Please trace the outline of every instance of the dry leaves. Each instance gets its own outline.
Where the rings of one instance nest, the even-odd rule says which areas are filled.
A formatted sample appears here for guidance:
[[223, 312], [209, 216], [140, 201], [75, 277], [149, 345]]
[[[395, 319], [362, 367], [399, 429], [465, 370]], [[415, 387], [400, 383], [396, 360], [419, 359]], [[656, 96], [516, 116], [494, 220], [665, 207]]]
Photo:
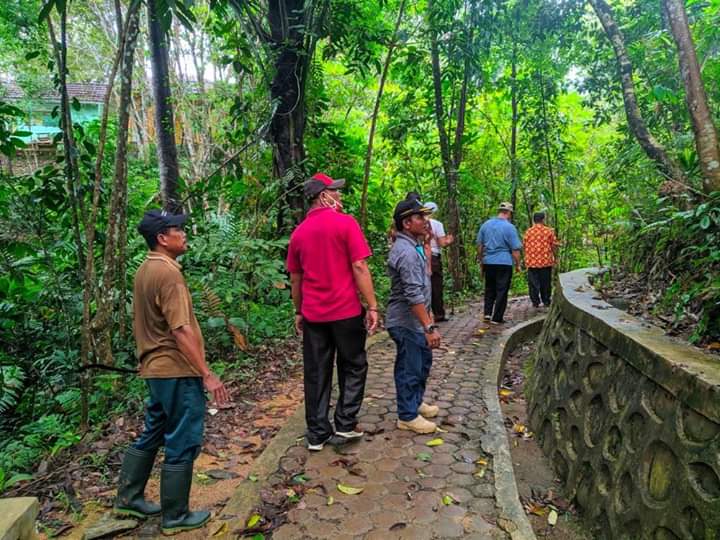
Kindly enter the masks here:
[[515, 416], [511, 418], [505, 418], [505, 426], [509, 429], [510, 433], [517, 437], [527, 440], [534, 437], [534, 433], [530, 431], [526, 425], [520, 421], [519, 417]]
[[350, 486], [340, 483], [335, 487], [342, 493], [349, 495], [357, 495], [363, 492], [364, 488], [360, 487], [356, 487]]

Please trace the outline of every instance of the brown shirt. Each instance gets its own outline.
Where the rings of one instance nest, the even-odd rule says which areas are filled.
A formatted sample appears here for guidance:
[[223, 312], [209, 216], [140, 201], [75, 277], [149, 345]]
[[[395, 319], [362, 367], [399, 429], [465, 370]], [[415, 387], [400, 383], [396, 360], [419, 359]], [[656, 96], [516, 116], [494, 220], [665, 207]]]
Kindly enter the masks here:
[[133, 309], [134, 314], [133, 328], [137, 349], [137, 356], [141, 364], [140, 373], [141, 378], [159, 378], [200, 377], [200, 373], [193, 367], [179, 348], [171, 331], [186, 325], [192, 326], [200, 337], [204, 356], [204, 344], [201, 331], [194, 313], [190, 294], [181, 271], [181, 267], [175, 260], [155, 252], [151, 252], [135, 274]]

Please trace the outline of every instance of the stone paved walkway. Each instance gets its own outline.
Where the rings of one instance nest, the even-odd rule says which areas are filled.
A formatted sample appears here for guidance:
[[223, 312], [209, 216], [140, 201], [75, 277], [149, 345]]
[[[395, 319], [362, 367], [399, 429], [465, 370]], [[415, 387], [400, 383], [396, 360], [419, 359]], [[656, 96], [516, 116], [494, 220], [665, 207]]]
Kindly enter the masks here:
[[[443, 431], [428, 436], [396, 430], [395, 393], [393, 378], [394, 343], [389, 339], [378, 342], [369, 351], [370, 368], [360, 422], [367, 435], [360, 442], [344, 447], [340, 454], [330, 447], [316, 453], [308, 453], [301, 440], [287, 450], [269, 484], [286, 485], [288, 478], [301, 473], [303, 497], [287, 514], [288, 521], [273, 532], [273, 540], [308, 538], [339, 539], [352, 538], [376, 539], [401, 538], [414, 539], [451, 538], [504, 539], [508, 537], [498, 524], [498, 512], [496, 508], [492, 457], [484, 452], [482, 446], [487, 409], [482, 398], [482, 366], [504, 327], [490, 327], [481, 320], [481, 305], [473, 304], [440, 328], [444, 347], [436, 351], [425, 400], [440, 407], [438, 423]], [[516, 323], [528, 318], [529, 302], [516, 300], [510, 303], [508, 315]], [[364, 489], [360, 494], [348, 495], [337, 490], [338, 483]], [[428, 441], [442, 438], [439, 446], [427, 446]], [[272, 490], [269, 485], [263, 488], [264, 498]]]

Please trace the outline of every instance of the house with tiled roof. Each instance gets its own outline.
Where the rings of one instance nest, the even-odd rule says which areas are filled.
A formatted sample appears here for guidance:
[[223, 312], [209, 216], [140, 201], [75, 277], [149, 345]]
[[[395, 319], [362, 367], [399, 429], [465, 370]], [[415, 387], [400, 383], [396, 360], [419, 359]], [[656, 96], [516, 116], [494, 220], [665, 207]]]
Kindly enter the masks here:
[[[33, 134], [23, 139], [28, 143], [37, 143], [50, 142], [55, 134], [60, 132], [58, 125], [59, 118], [58, 114], [60, 102], [60, 94], [55, 90], [44, 90], [29, 94], [14, 82], [0, 81], [0, 99], [14, 104], [27, 113], [26, 123], [17, 127], [23, 131], [27, 131]], [[68, 83], [67, 88], [70, 100], [75, 103], [72, 113], [73, 121], [81, 124], [90, 122], [101, 117], [105, 93], [107, 89], [107, 85], [103, 83]]]

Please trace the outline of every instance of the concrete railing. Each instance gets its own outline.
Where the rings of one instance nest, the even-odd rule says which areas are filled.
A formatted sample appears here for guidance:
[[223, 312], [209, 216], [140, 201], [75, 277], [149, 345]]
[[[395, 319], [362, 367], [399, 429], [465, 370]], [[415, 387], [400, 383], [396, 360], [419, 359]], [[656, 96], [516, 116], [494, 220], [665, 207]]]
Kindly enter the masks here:
[[545, 453], [552, 459], [557, 473], [586, 519], [598, 528], [600, 538], [623, 539], [720, 539], [720, 360], [683, 343], [671, 340], [659, 329], [636, 319], [600, 300], [587, 279], [596, 271], [581, 270], [561, 275], [550, 312], [539, 338], [536, 356], [528, 387], [529, 420]]
[[35, 522], [39, 509], [39, 505], [38, 500], [34, 497], [24, 497], [20, 498], [10, 498], [0, 499], [0, 540], [33, 540], [39, 537], [36, 534]]

